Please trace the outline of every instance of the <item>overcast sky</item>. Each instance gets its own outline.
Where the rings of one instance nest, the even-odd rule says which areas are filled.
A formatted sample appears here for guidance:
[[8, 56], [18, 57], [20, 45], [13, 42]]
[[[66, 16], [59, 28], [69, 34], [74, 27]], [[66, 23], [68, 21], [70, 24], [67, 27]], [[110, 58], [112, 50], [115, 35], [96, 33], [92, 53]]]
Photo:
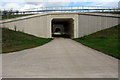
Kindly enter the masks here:
[[0, 0], [0, 9], [4, 10], [4, 9], [8, 10], [6, 9], [11, 9], [11, 8], [15, 10], [24, 10], [32, 8], [46, 7], [51, 6], [103, 6], [114, 7], [118, 7], [118, 4], [119, 0]]

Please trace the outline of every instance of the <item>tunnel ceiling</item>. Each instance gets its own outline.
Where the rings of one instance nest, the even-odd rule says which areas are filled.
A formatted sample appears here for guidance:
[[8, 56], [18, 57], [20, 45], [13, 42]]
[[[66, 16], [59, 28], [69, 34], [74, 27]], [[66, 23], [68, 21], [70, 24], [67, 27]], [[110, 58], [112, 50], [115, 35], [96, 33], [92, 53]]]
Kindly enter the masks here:
[[70, 18], [68, 19], [54, 19], [51, 21], [56, 22], [69, 22], [73, 20], [74, 19]]

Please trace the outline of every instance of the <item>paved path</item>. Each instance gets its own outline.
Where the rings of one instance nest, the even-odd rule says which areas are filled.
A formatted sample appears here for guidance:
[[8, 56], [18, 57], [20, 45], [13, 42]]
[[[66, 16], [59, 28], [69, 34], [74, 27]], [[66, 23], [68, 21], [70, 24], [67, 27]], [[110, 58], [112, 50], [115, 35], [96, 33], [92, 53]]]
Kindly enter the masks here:
[[118, 60], [112, 57], [106, 55], [102, 53], [87, 47], [86, 47], [79, 43], [69, 39], [59, 38], [57, 38], [52, 41], [51, 42], [39, 47], [31, 49], [21, 51], [7, 54], [3, 54], [3, 77], [25, 77], [42, 78], [40, 77], [49, 78], [62, 78], [60, 77], [69, 78], [117, 78], [118, 74]]

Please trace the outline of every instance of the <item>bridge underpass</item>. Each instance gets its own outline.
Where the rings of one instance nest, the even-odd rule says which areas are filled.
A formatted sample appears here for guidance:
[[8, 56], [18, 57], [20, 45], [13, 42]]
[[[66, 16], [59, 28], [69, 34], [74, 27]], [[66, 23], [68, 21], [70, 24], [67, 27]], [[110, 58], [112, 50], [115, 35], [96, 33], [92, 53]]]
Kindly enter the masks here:
[[[75, 78], [104, 78], [117, 78], [118, 76], [118, 60], [116, 59], [101, 53], [90, 48], [84, 46], [72, 40], [63, 38], [55, 38], [52, 42], [37, 48], [29, 49], [9, 54], [4, 54], [2, 55], [3, 67], [3, 78], [8, 77], [6, 78], [13, 77], [23, 77], [27, 78], [28, 77], [37, 78], [44, 77], [48, 78], [53, 77], [64, 78], [68, 77]], [[16, 30], [31, 34], [40, 37], [47, 38], [51, 38], [51, 33], [57, 32], [63, 32], [68, 34], [70, 38], [76, 38], [84, 36], [100, 30], [108, 28], [118, 24], [118, 20], [119, 16], [117, 15], [113, 15], [109, 14], [107, 15], [95, 13], [49, 13], [45, 14], [33, 15], [27, 17], [19, 18], [3, 21], [2, 22], [2, 27], [5, 27], [14, 30], [15, 26]], [[56, 29], [55, 27], [54, 29], [53, 25], [57, 25]], [[51, 31], [52, 28], [52, 32]]]
[[51, 25], [52, 29], [52, 37], [62, 37], [73, 38], [74, 36], [74, 20], [71, 18], [67, 18], [69, 19], [65, 18], [63, 19], [53, 19], [51, 23], [52, 23], [52, 27]]
[[66, 37], [73, 38], [78, 38], [101, 30], [104, 29], [117, 25], [118, 25], [118, 20], [119, 16], [114, 14], [109, 14], [93, 13], [81, 13], [71, 12], [73, 13], [67, 12], [68, 13], [64, 12], [65, 13], [51, 13], [39, 14], [27, 16], [19, 18], [1, 21], [0, 24], [2, 24], [4, 28], [5, 27], [10, 29], [15, 30], [15, 26], [17, 31], [23, 31], [23, 32], [37, 36], [37, 37], [50, 38], [54, 37], [54, 35], [59, 33], [69, 35]]

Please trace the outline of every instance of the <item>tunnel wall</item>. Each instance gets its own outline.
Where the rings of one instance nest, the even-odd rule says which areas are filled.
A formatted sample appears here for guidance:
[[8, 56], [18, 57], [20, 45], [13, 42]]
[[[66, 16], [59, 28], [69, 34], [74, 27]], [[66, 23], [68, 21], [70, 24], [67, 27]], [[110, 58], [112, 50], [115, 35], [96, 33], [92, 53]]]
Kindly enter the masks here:
[[73, 20], [69, 22], [68, 29], [68, 33], [70, 34], [70, 38], [74, 38], [74, 20]]
[[93, 33], [104, 29], [109, 28], [113, 26], [118, 25], [118, 18], [117, 17], [109, 16], [105, 15], [107, 16], [103, 16], [99, 15], [100, 16], [92, 15], [82, 15], [80, 13], [78, 18], [79, 18], [78, 22], [79, 20], [78, 24], [79, 23], [78, 33], [78, 37], [80, 37]]

